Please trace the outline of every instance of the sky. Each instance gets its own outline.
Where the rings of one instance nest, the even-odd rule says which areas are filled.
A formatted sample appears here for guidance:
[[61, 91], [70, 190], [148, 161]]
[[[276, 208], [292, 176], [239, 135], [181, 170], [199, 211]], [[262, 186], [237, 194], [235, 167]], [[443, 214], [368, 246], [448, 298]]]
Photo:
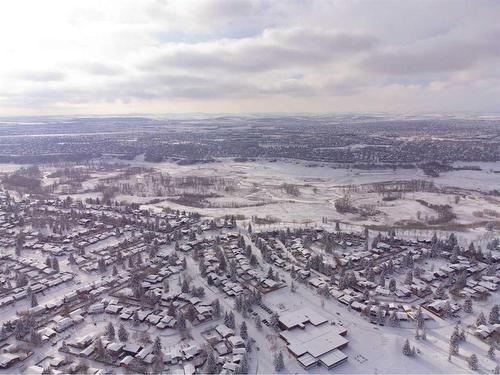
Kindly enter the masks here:
[[273, 0], [5, 0], [0, 3], [0, 116], [25, 115], [116, 114], [145, 113], [159, 114], [197, 112], [218, 113], [291, 112], [500, 112], [500, 1], [395, 0], [391, 1]]

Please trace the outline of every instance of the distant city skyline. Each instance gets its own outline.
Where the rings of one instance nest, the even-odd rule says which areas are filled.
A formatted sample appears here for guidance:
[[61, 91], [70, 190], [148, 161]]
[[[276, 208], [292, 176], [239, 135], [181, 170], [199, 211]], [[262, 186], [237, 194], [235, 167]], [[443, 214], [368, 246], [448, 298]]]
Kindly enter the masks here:
[[265, 1], [228, 0], [166, 1], [158, 0], [130, 1], [126, 0], [88, 1], [49, 0], [43, 1], [15, 0], [0, 4], [0, 43], [3, 55], [0, 61], [0, 116], [104, 114], [245, 113], [423, 112], [437, 113], [464, 112], [498, 112], [500, 92], [500, 1], [344, 1], [311, 0]]

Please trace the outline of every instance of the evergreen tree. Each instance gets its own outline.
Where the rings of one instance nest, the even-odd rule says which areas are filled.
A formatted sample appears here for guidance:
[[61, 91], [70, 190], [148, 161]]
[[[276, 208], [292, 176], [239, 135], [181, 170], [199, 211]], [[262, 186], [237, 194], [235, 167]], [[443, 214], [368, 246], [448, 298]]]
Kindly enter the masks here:
[[16, 275], [16, 287], [22, 287], [28, 284], [28, 277], [22, 272], [21, 272]]
[[98, 268], [99, 272], [103, 273], [104, 272], [106, 271], [106, 264], [104, 258], [100, 258], [98, 261]]
[[489, 324], [497, 324], [499, 321], [499, 305], [497, 304], [495, 304], [492, 308], [489, 315], [489, 319], [488, 320]]
[[42, 338], [41, 334], [36, 331], [32, 328], [31, 327], [30, 334], [30, 341], [33, 345], [37, 347], [41, 345], [42, 343]]
[[185, 318], [181, 315], [178, 318], [177, 325], [180, 332], [183, 337], [187, 334], [187, 327]]
[[485, 325], [486, 323], [486, 319], [483, 312], [480, 312], [476, 321], [476, 326]]
[[185, 279], [184, 278], [181, 289], [183, 293], [188, 293], [190, 288], [189, 285], [188, 281]]
[[377, 323], [380, 325], [384, 325], [385, 323], [385, 311], [383, 307], [382, 306], [378, 306], [380, 307], [377, 310]]
[[248, 357], [247, 353], [244, 353], [242, 358], [240, 364], [238, 372], [240, 374], [248, 374], [249, 370], [249, 366]]
[[245, 341], [248, 337], [248, 331], [247, 326], [245, 321], [243, 321], [240, 326], [240, 335]]
[[420, 338], [419, 331], [422, 330], [422, 332], [425, 328], [425, 319], [420, 306], [419, 306], [417, 310], [416, 319], [415, 317], [416, 325], [416, 338]]
[[101, 339], [99, 338], [98, 337], [94, 343], [95, 350], [97, 358], [101, 359], [103, 358], [105, 354], [105, 350]]
[[492, 343], [492, 345], [490, 345], [488, 352], [488, 358], [493, 359], [494, 359], [496, 355], [495, 351], [495, 347]]
[[462, 328], [460, 332], [460, 341], [465, 341], [466, 339], [465, 332], [466, 331]]
[[459, 354], [459, 344], [460, 338], [457, 327], [456, 326], [455, 330], [451, 336], [449, 342], [449, 355], [451, 356], [455, 356]]
[[139, 318], [138, 311], [134, 311], [133, 316], [133, 324], [134, 326], [138, 326], [141, 322]]
[[389, 285], [389, 289], [393, 294], [396, 290], [396, 280], [392, 278], [391, 280], [390, 278]]
[[106, 328], [106, 337], [109, 339], [107, 340], [113, 341], [115, 338], [115, 330], [113, 325], [110, 321]]
[[123, 325], [124, 324], [120, 324], [118, 331], [118, 337], [121, 342], [127, 342], [129, 337], [129, 335], [127, 331]]
[[60, 270], [60, 268], [58, 260], [55, 256], [52, 261], [52, 268], [57, 272], [61, 271]]
[[276, 372], [277, 372], [281, 371], [284, 367], [284, 362], [283, 355], [281, 351], [280, 351], [274, 355], [273, 362], [274, 368]]
[[463, 307], [464, 312], [468, 313], [472, 313], [473, 309], [473, 305], [472, 300], [471, 298], [466, 298], [468, 299], [465, 299]]
[[32, 293], [31, 296], [31, 307], [35, 307], [38, 306], [38, 301], [35, 293]]
[[215, 299], [212, 303], [211, 305], [212, 307], [213, 316], [217, 318], [221, 316], [221, 307], [220, 303], [218, 299]]
[[493, 370], [493, 372], [492, 370], [493, 374], [500, 374], [500, 366], [498, 363]]
[[271, 316], [269, 320], [269, 326], [272, 328], [277, 331], [279, 327], [279, 317], [277, 313], [275, 311]]
[[211, 349], [208, 354], [205, 366], [205, 373], [210, 374], [216, 374], [217, 372], [217, 363], [215, 358], [214, 353]]
[[472, 354], [468, 359], [467, 361], [470, 369], [474, 371], [478, 370], [479, 368], [479, 364], [478, 359], [476, 355], [477, 354]]
[[255, 319], [255, 325], [258, 330], [261, 330], [262, 329], [262, 325], [261, 321], [260, 316], [256, 316]]
[[407, 275], [405, 279], [405, 284], [410, 285], [413, 283], [413, 274], [411, 270], [407, 273]]
[[389, 326], [394, 327], [399, 327], [400, 323], [398, 317], [397, 318], [397, 313], [398, 312], [394, 311], [390, 314], [388, 322]]
[[406, 356], [411, 356], [412, 354], [411, 347], [408, 339], [407, 338], [402, 349], [403, 354]]
[[232, 329], [236, 328], [235, 327], [235, 317], [233, 312], [231, 310], [228, 315], [228, 322], [227, 326]]
[[154, 374], [162, 374], [164, 367], [164, 357], [162, 352], [160, 351], [160, 352], [155, 354], [153, 358], [152, 369]]
[[444, 289], [444, 285], [443, 284], [439, 284], [434, 293], [434, 297], [437, 299], [446, 299], [446, 294]]
[[155, 339], [153, 346], [153, 354], [155, 354], [155, 355], [161, 352], [162, 348], [161, 340], [160, 339], [158, 335]]
[[243, 309], [243, 305], [242, 296], [237, 296], [235, 299], [235, 310], [239, 312], [241, 312]]
[[449, 300], [446, 300], [446, 301], [443, 307], [442, 312], [442, 316], [444, 317], [449, 317], [452, 311], [451, 305]]

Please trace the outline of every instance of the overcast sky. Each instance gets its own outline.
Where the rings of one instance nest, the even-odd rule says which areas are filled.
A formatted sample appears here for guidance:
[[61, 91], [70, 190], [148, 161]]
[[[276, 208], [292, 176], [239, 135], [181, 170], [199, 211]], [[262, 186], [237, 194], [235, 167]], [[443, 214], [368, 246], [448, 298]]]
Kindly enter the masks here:
[[0, 115], [157, 113], [202, 112], [399, 112], [500, 111], [500, 1], [383, 1], [273, 0], [265, 1], [229, 0], [132, 0], [3, 0], [0, 4]]

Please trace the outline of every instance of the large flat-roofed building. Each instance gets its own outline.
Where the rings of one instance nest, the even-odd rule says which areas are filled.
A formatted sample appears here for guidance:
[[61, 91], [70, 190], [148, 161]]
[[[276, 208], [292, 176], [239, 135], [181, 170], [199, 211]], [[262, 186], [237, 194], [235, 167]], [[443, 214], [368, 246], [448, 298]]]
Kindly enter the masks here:
[[326, 334], [326, 335], [314, 338], [310, 341], [293, 343], [288, 345], [288, 350], [297, 357], [298, 357], [306, 353], [310, 353], [313, 357], [318, 358], [336, 349], [342, 349], [347, 345], [349, 341], [345, 338], [335, 333], [330, 334]]
[[349, 340], [344, 337], [348, 331], [344, 328], [328, 324], [328, 320], [321, 315], [307, 308], [284, 314], [279, 317], [280, 327], [289, 327], [280, 332], [280, 337], [286, 341], [289, 352], [295, 356], [300, 364], [306, 369], [310, 368], [316, 365], [323, 365], [330, 369], [346, 361], [348, 357], [340, 350], [348, 345]]
[[346, 336], [348, 330], [343, 327], [335, 326], [328, 324], [323, 324], [318, 326], [314, 326], [309, 324], [302, 327], [297, 327], [290, 329], [285, 330], [280, 332], [280, 336], [289, 344], [298, 343], [303, 343], [311, 341], [319, 337], [340, 336]]
[[280, 328], [285, 330], [290, 329], [297, 327], [303, 328], [305, 324], [309, 323], [315, 326], [317, 326], [327, 322], [328, 320], [321, 315], [309, 308], [304, 308], [299, 310], [287, 313], [279, 316], [279, 322]]
[[340, 350], [336, 349], [324, 355], [320, 358], [320, 362], [329, 369], [331, 369], [347, 361], [347, 355], [345, 354]]

